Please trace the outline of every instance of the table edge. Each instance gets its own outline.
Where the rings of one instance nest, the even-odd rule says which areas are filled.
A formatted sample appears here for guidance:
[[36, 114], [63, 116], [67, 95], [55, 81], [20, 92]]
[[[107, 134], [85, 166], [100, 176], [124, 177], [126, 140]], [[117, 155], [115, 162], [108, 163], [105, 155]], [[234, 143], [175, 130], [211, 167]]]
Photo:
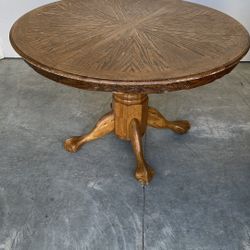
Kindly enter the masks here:
[[[46, 66], [27, 55], [17, 47], [12, 35], [15, 26], [24, 15], [23, 14], [13, 25], [9, 33], [9, 39], [12, 46], [19, 55], [38, 73], [50, 79], [63, 84], [82, 89], [97, 91], [118, 92], [134, 92], [157, 93], [168, 91], [174, 91], [194, 88], [200, 86], [207, 84], [231, 72], [231, 71], [249, 51], [250, 47], [250, 37], [248, 32], [244, 26], [238, 21], [232, 17], [245, 31], [248, 38], [248, 44], [241, 54], [227, 63], [221, 66], [211, 70], [187, 76], [182, 76], [182, 77], [166, 79], [138, 80], [115, 80], [103, 79], [85, 76], [64, 72], [54, 68]], [[54, 4], [54, 2], [39, 7], [32, 10], [30, 12], [46, 6]], [[215, 10], [215, 9], [205, 6], [206, 7]], [[228, 15], [222, 12], [224, 15]]]

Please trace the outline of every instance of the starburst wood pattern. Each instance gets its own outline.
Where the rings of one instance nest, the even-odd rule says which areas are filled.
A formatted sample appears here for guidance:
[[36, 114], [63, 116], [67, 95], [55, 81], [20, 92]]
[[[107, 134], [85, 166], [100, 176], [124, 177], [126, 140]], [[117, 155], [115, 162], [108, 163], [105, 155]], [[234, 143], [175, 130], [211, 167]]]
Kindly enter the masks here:
[[230, 72], [233, 68], [247, 52], [249, 48], [249, 35], [242, 25], [230, 17], [213, 9], [196, 4], [178, 0], [63, 0], [36, 9], [23, 16], [16, 22], [11, 31], [10, 39], [14, 48], [32, 67], [40, 73], [56, 81], [79, 88], [92, 90], [147, 93], [178, 90], [196, 87], [212, 81]]

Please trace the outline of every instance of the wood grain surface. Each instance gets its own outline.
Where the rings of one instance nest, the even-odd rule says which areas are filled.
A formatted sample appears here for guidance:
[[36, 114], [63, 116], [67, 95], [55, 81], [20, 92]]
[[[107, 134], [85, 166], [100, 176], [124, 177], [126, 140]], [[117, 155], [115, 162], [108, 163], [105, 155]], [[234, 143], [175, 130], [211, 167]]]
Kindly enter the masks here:
[[210, 82], [230, 72], [247, 52], [249, 48], [249, 35], [243, 26], [232, 18], [218, 11], [201, 5], [179, 0], [64, 0], [35, 9], [23, 16], [14, 24], [10, 33], [10, 40], [16, 51], [38, 72], [53, 80], [82, 89], [123, 92], [143, 92], [147, 93], [178, 90], [196, 87]]

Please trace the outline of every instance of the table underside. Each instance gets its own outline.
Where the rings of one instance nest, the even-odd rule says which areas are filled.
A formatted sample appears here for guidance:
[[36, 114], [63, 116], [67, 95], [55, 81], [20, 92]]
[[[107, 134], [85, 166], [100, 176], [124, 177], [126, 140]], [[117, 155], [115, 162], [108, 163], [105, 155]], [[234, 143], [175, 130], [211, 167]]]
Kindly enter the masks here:
[[64, 146], [66, 150], [72, 153], [76, 152], [86, 143], [94, 140], [113, 132], [121, 139], [130, 141], [132, 145], [136, 160], [135, 178], [143, 185], [148, 184], [154, 175], [154, 171], [145, 160], [142, 145], [142, 138], [148, 125], [155, 128], [163, 128], [170, 129], [174, 132], [180, 134], [186, 133], [190, 128], [190, 124], [187, 120], [171, 121], [167, 120], [159, 111], [152, 107], [148, 106], [148, 94], [139, 94], [113, 93], [112, 110], [101, 118], [90, 132], [84, 135], [70, 138], [65, 141]]

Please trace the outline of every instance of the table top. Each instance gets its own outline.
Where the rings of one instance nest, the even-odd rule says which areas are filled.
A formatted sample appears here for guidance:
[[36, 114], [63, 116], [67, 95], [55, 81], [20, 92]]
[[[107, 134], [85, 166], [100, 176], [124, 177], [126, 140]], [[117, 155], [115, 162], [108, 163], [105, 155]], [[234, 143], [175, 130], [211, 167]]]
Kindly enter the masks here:
[[49, 78], [62, 83], [79, 88], [93, 90], [121, 92], [143, 92], [147, 93], [178, 90], [196, 87], [210, 82], [230, 72], [247, 52], [250, 45], [249, 34], [242, 25], [232, 18], [216, 10], [200, 5], [180, 0], [62, 0], [36, 9], [21, 17], [13, 26], [10, 33], [10, 40], [15, 49], [35, 70]]

